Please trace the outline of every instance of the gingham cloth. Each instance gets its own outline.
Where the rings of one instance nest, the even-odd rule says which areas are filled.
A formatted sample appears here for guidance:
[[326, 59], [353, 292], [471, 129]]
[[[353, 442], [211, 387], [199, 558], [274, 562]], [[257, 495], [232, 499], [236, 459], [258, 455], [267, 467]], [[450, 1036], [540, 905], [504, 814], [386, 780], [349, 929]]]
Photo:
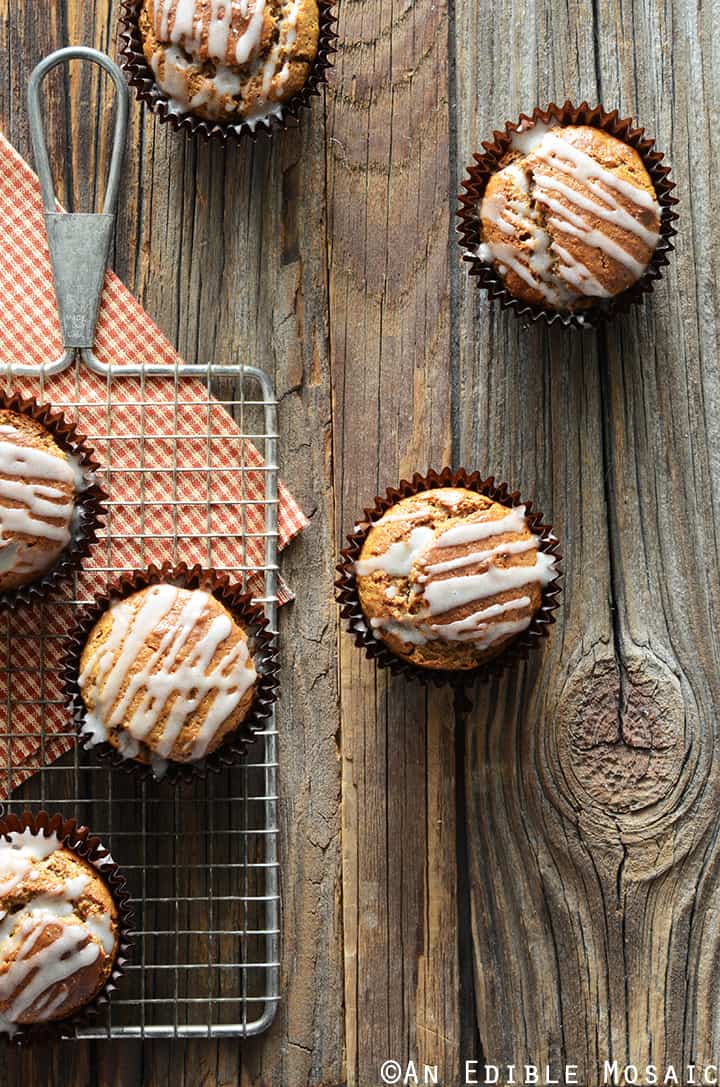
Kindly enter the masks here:
[[[240, 566], [244, 540], [247, 563], [261, 567], [264, 553], [264, 524], [264, 482], [261, 456], [223, 407], [211, 400], [201, 380], [180, 379], [177, 399], [173, 379], [117, 379], [109, 390], [106, 380], [84, 369], [71, 369], [41, 383], [36, 379], [13, 377], [4, 386], [60, 407], [90, 439], [98, 459], [111, 471], [102, 478], [112, 502], [109, 525], [112, 538], [98, 543], [80, 583], [79, 598], [87, 599], [104, 588], [108, 575], [102, 567], [131, 569], [167, 559], [229, 568]], [[36, 627], [40, 621], [49, 635], [69, 632], [76, 609], [58, 604], [44, 607], [40, 618], [27, 609], [0, 619], [0, 797], [72, 747], [71, 730], [60, 681], [64, 639], [45, 637], [40, 650]], [[38, 363], [56, 358], [62, 350], [39, 185], [31, 168], [0, 133], [0, 360]], [[181, 361], [169, 342], [113, 273], [107, 272], [94, 351], [100, 360], [120, 364], [142, 360], [174, 364]], [[289, 491], [280, 483], [278, 515], [280, 548], [285, 547], [308, 523]], [[146, 471], [139, 473], [140, 433], [146, 434], [142, 456]], [[226, 468], [245, 464], [243, 491], [238, 473]], [[291, 593], [280, 583], [280, 603], [287, 601]], [[207, 508], [208, 497], [213, 505], [209, 524]]]

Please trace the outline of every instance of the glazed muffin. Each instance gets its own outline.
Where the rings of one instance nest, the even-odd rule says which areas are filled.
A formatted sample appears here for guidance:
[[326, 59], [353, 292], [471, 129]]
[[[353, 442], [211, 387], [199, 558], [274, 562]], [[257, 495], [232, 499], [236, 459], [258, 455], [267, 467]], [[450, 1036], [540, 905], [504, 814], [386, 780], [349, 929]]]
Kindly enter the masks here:
[[81, 469], [76, 459], [61, 449], [50, 432], [31, 416], [0, 408], [0, 592], [21, 587], [41, 577], [53, 567], [70, 541], [75, 521], [80, 514], [76, 502], [83, 485]]
[[374, 633], [394, 654], [414, 664], [427, 669], [462, 670], [475, 668], [499, 654], [511, 640], [527, 629], [542, 603], [542, 590], [557, 576], [555, 556], [539, 550], [540, 537], [529, 529], [524, 506], [511, 508], [474, 491], [453, 487], [441, 487], [420, 492], [400, 500], [372, 525], [355, 566], [361, 608]]
[[93, 1001], [111, 975], [119, 947], [118, 910], [110, 891], [94, 866], [61, 844], [56, 835], [44, 836], [27, 830], [0, 837], [0, 1030], [12, 1035], [22, 1026], [66, 1019]]
[[530, 122], [513, 136], [510, 148], [488, 181], [480, 207], [481, 241], [476, 256], [496, 269], [511, 295], [523, 301], [559, 312], [576, 312], [606, 302], [633, 286], [645, 273], [660, 239], [660, 208], [653, 183], [637, 150], [599, 128], [582, 125], [543, 124]]
[[255, 122], [280, 113], [280, 107], [304, 86], [316, 58], [319, 40], [319, 10], [317, 0], [144, 0], [138, 21], [145, 58], [159, 88], [168, 97], [171, 111], [223, 123]]
[[79, 687], [86, 710], [84, 733], [89, 745], [107, 741], [124, 757], [151, 764], [160, 777], [168, 760], [183, 763], [196, 762], [217, 748], [244, 721], [253, 702], [258, 677], [244, 629], [217, 598], [203, 590], [156, 583], [113, 603], [92, 628], [80, 659]]

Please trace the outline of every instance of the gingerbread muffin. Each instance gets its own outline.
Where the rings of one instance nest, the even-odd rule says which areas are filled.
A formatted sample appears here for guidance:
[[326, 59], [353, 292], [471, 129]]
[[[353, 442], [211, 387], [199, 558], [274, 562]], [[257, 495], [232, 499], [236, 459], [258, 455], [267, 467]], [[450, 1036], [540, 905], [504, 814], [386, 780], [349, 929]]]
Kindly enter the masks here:
[[57, 837], [35, 834], [30, 829], [0, 837], [0, 1030], [12, 1035], [22, 1026], [66, 1019], [93, 1001], [111, 975], [119, 947], [118, 909], [109, 890], [95, 867], [61, 844]]
[[145, 58], [160, 89], [168, 96], [171, 110], [222, 123], [256, 122], [280, 113], [280, 107], [305, 85], [316, 57], [319, 40], [319, 10], [317, 0], [144, 0], [138, 20]]
[[84, 485], [79, 463], [58, 445], [50, 432], [40, 422], [27, 415], [0, 408], [0, 592], [17, 588], [38, 579], [54, 566], [70, 541], [74, 522], [80, 514], [76, 501]]
[[423, 491], [400, 500], [371, 527], [355, 566], [360, 604], [373, 632], [399, 657], [427, 669], [462, 670], [475, 668], [499, 654], [513, 638], [526, 629], [542, 605], [542, 590], [556, 577], [556, 557], [539, 549], [539, 537], [529, 529], [524, 506], [510, 508], [486, 496], [464, 488], [444, 487]]
[[661, 212], [653, 183], [637, 150], [599, 128], [583, 125], [529, 123], [513, 135], [510, 149], [488, 181], [480, 207], [481, 235], [478, 257], [495, 268], [510, 293], [520, 300], [562, 313], [581, 311], [604, 302], [631, 288], [645, 273], [660, 239]]
[[124, 757], [151, 764], [160, 777], [168, 762], [193, 763], [217, 748], [244, 720], [252, 704], [258, 678], [244, 629], [215, 596], [201, 589], [188, 589], [169, 584], [154, 584], [113, 603], [92, 628], [81, 656], [78, 683], [86, 711], [84, 732], [88, 745], [108, 741]]

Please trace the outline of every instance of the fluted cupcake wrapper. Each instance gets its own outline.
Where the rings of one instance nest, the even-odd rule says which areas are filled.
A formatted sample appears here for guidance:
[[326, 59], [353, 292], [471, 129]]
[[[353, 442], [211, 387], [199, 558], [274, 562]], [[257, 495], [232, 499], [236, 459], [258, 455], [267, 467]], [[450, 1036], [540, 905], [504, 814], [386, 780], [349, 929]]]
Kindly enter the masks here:
[[[676, 233], [673, 223], [679, 218], [674, 209], [679, 201], [672, 194], [676, 184], [669, 179], [670, 168], [662, 163], [664, 155], [655, 149], [655, 142], [644, 135], [644, 129], [635, 127], [631, 119], [619, 117], [617, 109], [609, 113], [602, 106], [590, 107], [586, 101], [577, 107], [567, 100], [562, 106], [552, 103], [545, 109], [535, 108], [531, 115], [521, 114], [516, 122], [505, 122], [505, 131], [494, 131], [492, 141], [483, 142], [484, 152], [474, 154], [475, 163], [467, 168], [469, 176], [462, 185], [464, 191], [459, 194], [459, 236], [464, 260], [470, 264], [469, 274], [476, 277], [477, 286], [487, 291], [491, 298], [520, 317], [573, 328], [595, 327], [617, 314], [624, 313], [650, 293], [668, 263], [668, 255], [674, 248], [670, 240]], [[563, 313], [516, 298], [506, 287], [501, 276], [492, 265], [480, 259], [476, 252], [481, 242], [480, 204], [490, 176], [498, 170], [500, 161], [510, 148], [513, 135], [522, 127], [537, 122], [547, 124], [553, 122], [566, 125], [585, 125], [598, 128], [632, 146], [639, 154], [652, 181], [660, 208], [660, 239], [647, 269], [634, 285], [613, 298], [576, 313]]]
[[336, 50], [337, 34], [335, 30], [337, 19], [334, 13], [335, 0], [318, 0], [319, 12], [319, 32], [318, 51], [305, 84], [285, 103], [277, 103], [279, 110], [266, 118], [235, 123], [205, 120], [190, 113], [176, 113], [170, 110], [170, 100], [158, 85], [144, 55], [138, 20], [143, 0], [122, 0], [119, 22], [120, 40], [119, 61], [126, 74], [129, 84], [135, 88], [138, 100], [143, 101], [162, 123], [169, 123], [174, 130], [225, 144], [243, 139], [255, 141], [260, 134], [270, 138], [274, 133], [298, 125], [300, 112], [309, 106], [312, 98], [320, 95], [322, 85], [327, 83], [327, 74], [332, 65], [331, 56]]
[[130, 895], [124, 875], [100, 839], [85, 826], [72, 819], [66, 819], [60, 814], [52, 814], [42, 809], [36, 812], [25, 811], [20, 815], [10, 814], [0, 818], [0, 838], [29, 829], [33, 835], [49, 836], [55, 834], [63, 845], [93, 866], [109, 889], [118, 911], [118, 949], [112, 970], [105, 983], [93, 999], [72, 1015], [64, 1019], [29, 1025], [19, 1025], [14, 1034], [0, 1033], [10, 1045], [23, 1047], [50, 1042], [75, 1035], [79, 1029], [95, 1019], [110, 1001], [124, 973], [132, 951], [131, 933], [133, 921], [133, 912], [130, 906]]
[[[63, 672], [64, 685], [81, 745], [87, 712], [78, 682], [81, 656], [92, 629], [112, 603], [154, 584], [169, 583], [189, 589], [201, 588], [215, 596], [241, 625], [248, 635], [251, 652], [259, 676], [251, 706], [244, 720], [217, 749], [196, 762], [182, 763], [169, 760], [162, 781], [174, 785], [206, 777], [209, 772], [217, 773], [226, 767], [240, 762], [270, 716], [278, 695], [278, 661], [276, 640], [270, 631], [263, 607], [253, 603], [250, 594], [243, 591], [240, 585], [232, 583], [228, 575], [208, 568], [166, 562], [159, 566], [153, 565], [121, 575], [92, 605], [83, 610], [73, 632]], [[135, 759], [125, 757], [108, 742], [87, 745], [98, 758], [141, 778], [154, 778], [152, 766]]]
[[93, 477], [101, 467], [86, 439], [62, 414], [51, 406], [39, 403], [35, 398], [0, 391], [0, 409], [26, 415], [42, 425], [52, 436], [60, 448], [77, 459], [82, 469], [87, 486], [76, 498], [76, 506], [83, 512], [72, 530], [71, 539], [53, 567], [34, 581], [14, 589], [0, 591], [0, 612], [14, 610], [21, 606], [44, 602], [62, 585], [70, 582], [95, 543], [104, 519], [107, 494]]
[[[559, 542], [553, 534], [551, 526], [544, 524], [542, 512], [532, 512], [532, 503], [522, 499], [519, 492], [511, 491], [507, 483], [496, 483], [493, 477], [483, 478], [480, 473], [446, 467], [439, 472], [431, 469], [425, 476], [417, 473], [409, 480], [402, 480], [397, 488], [388, 488], [385, 494], [376, 496], [373, 505], [364, 509], [364, 517], [347, 537], [348, 546], [341, 551], [341, 559], [337, 567], [336, 598], [355, 644], [364, 650], [368, 658], [395, 674], [427, 684], [465, 688], [479, 679], [487, 679], [499, 675], [513, 662], [526, 659], [529, 653], [549, 632], [549, 627], [556, 621], [553, 613], [559, 604], [560, 584], [560, 559]], [[526, 630], [516, 637], [495, 657], [473, 669], [449, 670], [424, 668], [399, 657], [380, 639], [375, 636], [364, 614], [359, 596], [355, 567], [371, 528], [389, 509], [402, 499], [428, 490], [442, 487], [463, 488], [482, 494], [508, 507], [525, 506], [529, 528], [539, 536], [539, 549], [557, 558], [557, 576], [543, 589], [541, 606]]]

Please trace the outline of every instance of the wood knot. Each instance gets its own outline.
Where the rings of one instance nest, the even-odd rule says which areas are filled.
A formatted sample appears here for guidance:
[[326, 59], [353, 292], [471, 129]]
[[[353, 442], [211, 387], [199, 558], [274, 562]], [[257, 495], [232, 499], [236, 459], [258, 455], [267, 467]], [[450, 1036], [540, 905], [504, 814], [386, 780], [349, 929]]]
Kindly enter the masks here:
[[670, 797], [677, 787], [685, 763], [686, 749], [685, 711], [679, 680], [657, 657], [642, 653], [619, 662], [614, 658], [586, 659], [570, 675], [564, 688], [556, 717], [555, 739], [564, 781], [581, 805], [589, 800], [609, 813], [637, 813]]

